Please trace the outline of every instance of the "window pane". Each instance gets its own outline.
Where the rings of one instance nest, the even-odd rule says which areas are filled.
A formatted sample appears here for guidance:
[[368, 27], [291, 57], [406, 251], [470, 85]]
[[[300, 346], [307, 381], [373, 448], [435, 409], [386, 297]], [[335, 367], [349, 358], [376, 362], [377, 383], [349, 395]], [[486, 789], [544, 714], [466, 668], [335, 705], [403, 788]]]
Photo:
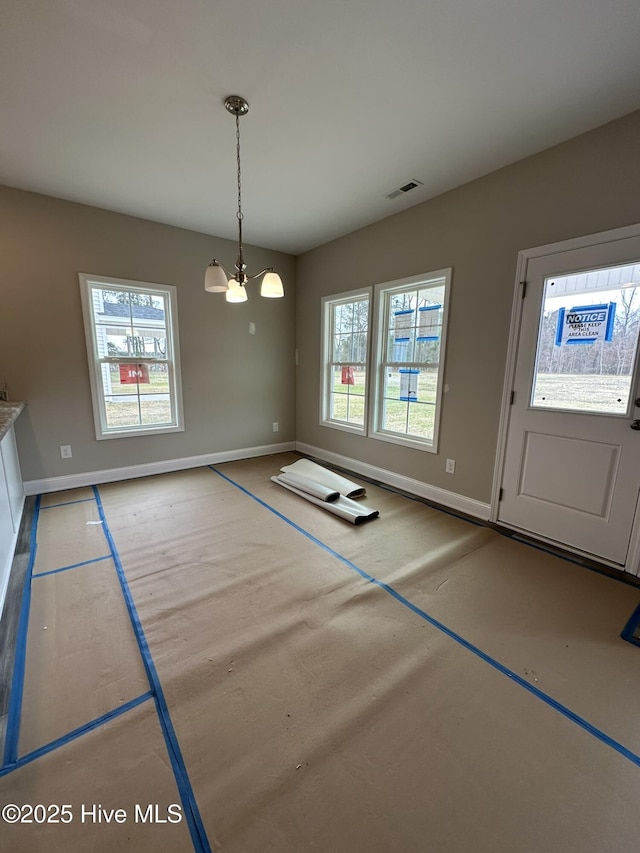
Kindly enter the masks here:
[[171, 406], [169, 396], [158, 397], [152, 401], [142, 395], [131, 395], [127, 397], [119, 397], [115, 396], [105, 401], [105, 406], [107, 425], [109, 429], [129, 427], [133, 428], [148, 425], [157, 425], [168, 424], [172, 422]]
[[132, 400], [117, 399], [106, 399], [105, 403], [106, 425], [108, 429], [124, 428], [140, 425], [140, 416], [138, 403], [137, 399]]
[[347, 362], [366, 361], [368, 344], [368, 299], [333, 305], [333, 344], [332, 361], [339, 362]]
[[105, 400], [106, 418], [108, 428], [128, 426], [135, 427], [145, 424], [167, 424], [172, 422], [168, 365], [164, 364], [126, 363], [102, 364], [103, 389]]
[[353, 327], [354, 303], [342, 303], [334, 306], [334, 326], [335, 332], [339, 334], [352, 331]]
[[428, 403], [435, 406], [437, 397], [438, 375], [438, 368], [421, 368], [418, 380], [418, 389], [417, 400], [421, 403]]
[[602, 269], [546, 279], [538, 340], [536, 367], [530, 403], [537, 407], [610, 414], [624, 414], [628, 411], [632, 377], [635, 362], [640, 321], [640, 265]]
[[359, 366], [335, 366], [332, 371], [332, 390], [330, 400], [330, 410], [329, 415], [331, 419], [360, 425], [364, 424], [366, 378], [366, 371]]
[[140, 398], [141, 420], [141, 424], [158, 424], [171, 423], [172, 417], [171, 406], [169, 396], [165, 394], [164, 398], [159, 396], [152, 400], [142, 397]]
[[408, 434], [426, 439], [432, 439], [434, 434], [435, 412], [435, 404], [428, 404], [417, 402], [409, 405], [408, 420]]
[[409, 404], [384, 398], [383, 419], [382, 429], [388, 431], [402, 434], [406, 434], [407, 430], [407, 421]]
[[437, 363], [439, 355], [439, 345], [442, 328], [442, 314], [444, 293], [442, 287], [435, 287], [433, 291], [422, 289], [403, 293], [401, 297], [396, 294], [391, 296], [386, 360], [390, 362], [420, 362]]
[[385, 374], [383, 422], [381, 428], [385, 430], [432, 440], [434, 432], [436, 394], [437, 386], [437, 370], [415, 370], [386, 368]]
[[162, 294], [143, 293], [111, 290], [104, 288], [92, 287], [92, 303], [98, 353], [98, 357], [112, 357], [120, 355], [131, 357], [139, 356], [147, 358], [167, 358], [166, 297]]
[[351, 333], [334, 335], [334, 340], [333, 361], [344, 362], [352, 361], [352, 352], [353, 346]]

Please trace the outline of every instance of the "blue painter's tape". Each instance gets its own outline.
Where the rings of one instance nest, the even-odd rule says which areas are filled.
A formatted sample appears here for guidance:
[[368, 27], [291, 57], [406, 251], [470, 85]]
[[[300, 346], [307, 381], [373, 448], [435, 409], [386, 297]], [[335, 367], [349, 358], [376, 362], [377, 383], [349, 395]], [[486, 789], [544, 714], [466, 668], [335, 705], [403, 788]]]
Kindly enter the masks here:
[[32, 575], [32, 578], [37, 578], [66, 571], [98, 562], [112, 559], [112, 554], [81, 562], [60, 568], [37, 573]]
[[564, 327], [564, 323], [566, 311], [565, 307], [561, 307], [558, 312], [557, 322], [556, 327], [556, 332], [554, 344], [559, 347], [562, 345], [562, 331]]
[[614, 329], [615, 323], [615, 315], [617, 304], [614, 302], [610, 302], [608, 306], [607, 324], [605, 334], [605, 341], [610, 342], [613, 340]]
[[10, 697], [7, 718], [7, 723], [3, 761], [3, 767], [12, 764], [17, 760], [25, 673], [27, 640], [31, 595], [31, 582], [37, 547], [37, 530], [41, 501], [41, 495], [37, 495], [32, 521], [30, 537], [30, 555], [24, 582], [16, 645]]
[[153, 698], [152, 692], [148, 691], [99, 717], [77, 728], [65, 735], [21, 757], [14, 764], [0, 768], [0, 777], [4, 776], [61, 747], [89, 732], [124, 714], [145, 702]]
[[630, 643], [635, 645], [640, 646], [640, 604], [634, 612], [621, 633], [621, 638]]
[[211, 853], [211, 849], [188, 775], [159, 678], [126, 576], [107, 522], [98, 487], [92, 486], [100, 518], [103, 522], [102, 527], [112, 555], [135, 636], [152, 691], [160, 724], [183, 806], [184, 814], [188, 824], [192, 840], [196, 853]]
[[369, 582], [379, 587], [405, 607], [496, 670], [565, 717], [628, 760], [640, 768], [640, 755], [635, 753], [541, 690], [498, 661], [430, 615], [399, 593], [389, 585], [373, 577], [349, 560], [235, 481], [211, 465], [210, 469], [258, 503], [283, 520], [310, 540]]

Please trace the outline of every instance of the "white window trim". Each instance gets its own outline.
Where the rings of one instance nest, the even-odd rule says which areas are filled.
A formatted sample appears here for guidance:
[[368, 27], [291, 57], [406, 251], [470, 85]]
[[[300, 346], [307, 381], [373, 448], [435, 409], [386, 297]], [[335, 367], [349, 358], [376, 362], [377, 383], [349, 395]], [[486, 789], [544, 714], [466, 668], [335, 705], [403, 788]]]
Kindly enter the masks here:
[[[368, 436], [372, 438], [433, 453], [438, 453], [439, 431], [441, 416], [446, 348], [446, 342], [451, 285], [452, 267], [434, 271], [425, 274], [377, 284], [374, 289], [373, 348], [373, 367], [371, 371], [371, 421]], [[392, 289], [410, 288], [423, 284], [444, 279], [445, 294], [440, 349], [440, 355], [436, 396], [436, 408], [433, 441], [387, 432], [380, 429], [383, 401], [383, 364], [386, 346], [385, 312], [383, 308], [383, 293]]]
[[[84, 323], [96, 439], [101, 440], [154, 435], [184, 431], [184, 426], [177, 305], [177, 287], [170, 285], [137, 281], [80, 273], [79, 278]], [[113, 286], [139, 292], [153, 291], [165, 293], [168, 298], [167, 303], [169, 314], [167, 345], [168, 349], [167, 360], [169, 371], [169, 379], [174, 406], [174, 421], [171, 425], [162, 424], [157, 426], [127, 427], [118, 430], [106, 428], [101, 365], [98, 354], [92, 303], [90, 298], [91, 286], [95, 284], [106, 287]], [[128, 360], [145, 363], [146, 358], [137, 358]], [[116, 359], [121, 362], [128, 359]], [[148, 363], [155, 362], [149, 358]]]
[[[320, 387], [321, 388], [320, 425], [366, 437], [369, 414], [370, 384], [370, 362], [372, 323], [372, 287], [366, 287], [350, 291], [321, 297], [321, 333], [322, 349]], [[367, 359], [364, 364], [367, 380], [365, 390], [364, 415], [364, 421], [362, 425], [353, 424], [329, 418], [329, 399], [332, 386], [331, 376], [332, 352], [333, 341], [331, 323], [331, 312], [332, 306], [342, 302], [350, 302], [365, 296], [369, 298], [368, 313], [367, 352]]]

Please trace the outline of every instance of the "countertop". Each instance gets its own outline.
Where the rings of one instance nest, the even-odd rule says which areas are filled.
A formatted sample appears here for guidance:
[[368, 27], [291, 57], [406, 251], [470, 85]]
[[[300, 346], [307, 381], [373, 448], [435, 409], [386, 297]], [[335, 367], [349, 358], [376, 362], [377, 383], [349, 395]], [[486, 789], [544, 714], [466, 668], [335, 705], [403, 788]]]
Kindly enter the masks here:
[[8, 402], [0, 401], [0, 441], [3, 439], [24, 408], [24, 402]]

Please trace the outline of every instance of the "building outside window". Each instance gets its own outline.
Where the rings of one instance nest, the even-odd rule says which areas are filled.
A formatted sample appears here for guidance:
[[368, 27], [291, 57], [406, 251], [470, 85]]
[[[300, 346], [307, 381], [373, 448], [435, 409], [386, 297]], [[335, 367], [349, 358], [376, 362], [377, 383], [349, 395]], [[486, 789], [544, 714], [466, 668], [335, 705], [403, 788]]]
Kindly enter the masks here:
[[98, 439], [179, 431], [184, 429], [179, 361], [176, 288], [168, 285], [152, 284], [80, 274], [80, 282], [96, 433]]

